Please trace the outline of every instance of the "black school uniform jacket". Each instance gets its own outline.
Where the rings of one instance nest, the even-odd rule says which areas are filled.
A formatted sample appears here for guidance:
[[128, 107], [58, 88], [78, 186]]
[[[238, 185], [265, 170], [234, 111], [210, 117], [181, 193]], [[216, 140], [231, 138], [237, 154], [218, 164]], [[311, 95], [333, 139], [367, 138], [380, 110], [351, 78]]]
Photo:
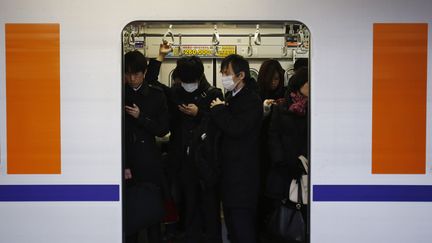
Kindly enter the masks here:
[[[217, 98], [223, 100], [223, 95], [221, 90], [217, 88], [211, 87], [204, 77], [200, 82], [197, 90], [193, 92], [189, 93], [183, 89], [181, 85], [176, 85], [171, 88], [170, 103], [170, 129], [171, 133], [170, 142], [170, 172], [174, 174], [180, 172], [191, 181], [198, 181], [198, 175], [193, 161], [185, 161], [185, 156], [189, 146], [189, 152], [191, 155], [194, 151], [193, 144], [197, 129], [199, 129], [204, 119], [208, 119], [210, 115], [210, 103]], [[184, 114], [178, 109], [178, 105], [186, 104], [192, 104], [192, 103], [198, 106], [198, 113], [195, 117]]]
[[136, 91], [127, 85], [125, 87], [125, 104], [131, 106], [136, 103], [140, 110], [140, 114], [137, 119], [125, 113], [125, 127], [124, 131], [125, 143], [125, 168], [131, 169], [133, 180], [137, 182], [147, 182], [160, 185], [162, 178], [162, 168], [160, 151], [156, 145], [155, 140], [155, 136], [163, 136], [167, 134], [169, 129], [168, 110], [165, 96], [162, 89], [153, 85], [144, 82], [142, 86]]
[[259, 185], [259, 135], [263, 113], [262, 102], [254, 87], [248, 82], [234, 97], [230, 91], [226, 95], [226, 104], [216, 106], [211, 109], [211, 115], [212, 119], [216, 125], [222, 132], [222, 138], [220, 155], [222, 171], [221, 180], [221, 185], [222, 199], [225, 207], [233, 207], [256, 208]]

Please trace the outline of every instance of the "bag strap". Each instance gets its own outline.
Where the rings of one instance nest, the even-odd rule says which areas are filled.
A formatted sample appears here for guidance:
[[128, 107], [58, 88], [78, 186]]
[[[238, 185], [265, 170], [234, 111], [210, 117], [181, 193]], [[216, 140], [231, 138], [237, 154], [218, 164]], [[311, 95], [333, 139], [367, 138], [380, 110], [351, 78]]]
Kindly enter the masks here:
[[297, 199], [298, 203], [302, 203], [302, 191], [301, 182], [300, 178], [297, 178], [297, 183], [298, 191], [297, 189], [298, 193], [298, 197]]
[[298, 158], [301, 162], [306, 173], [307, 175], [308, 173], [308, 166], [309, 168], [308, 163], [308, 159], [302, 155], [301, 154]]
[[[296, 204], [296, 209], [299, 210], [300, 210], [303, 205], [302, 189], [301, 182], [301, 177], [300, 175], [297, 179], [296, 177], [296, 181], [298, 189], [297, 191], [298, 193], [297, 198], [298, 202], [294, 204]], [[286, 204], [289, 200], [289, 193], [286, 197], [281, 200], [282, 205], [283, 204]]]
[[296, 204], [296, 208], [299, 209], [300, 209], [303, 204], [303, 198], [301, 182], [301, 175], [298, 179], [297, 177], [298, 194], [298, 198], [297, 196], [298, 203]]
[[202, 92], [201, 93], [198, 97], [198, 102], [199, 102], [204, 99], [207, 98], [208, 93], [216, 88], [210, 85], [207, 89]]

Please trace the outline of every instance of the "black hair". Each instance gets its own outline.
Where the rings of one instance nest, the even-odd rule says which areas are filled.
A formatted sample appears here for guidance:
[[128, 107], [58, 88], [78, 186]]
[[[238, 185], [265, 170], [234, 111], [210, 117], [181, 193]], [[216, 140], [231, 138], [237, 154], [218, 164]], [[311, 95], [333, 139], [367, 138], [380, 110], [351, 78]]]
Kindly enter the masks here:
[[193, 83], [199, 81], [203, 78], [204, 72], [204, 66], [200, 58], [196, 56], [193, 56], [189, 57], [184, 57], [177, 60], [177, 65], [173, 73], [174, 78], [179, 78], [182, 82], [187, 83]]
[[279, 75], [279, 81], [280, 79], [278, 86], [277, 85], [276, 90], [284, 86], [284, 74], [285, 72], [278, 60], [272, 59], [263, 62], [260, 68], [258, 76], [257, 81], [259, 88], [262, 93], [267, 93], [271, 91], [271, 86], [273, 78], [276, 73]]
[[302, 86], [309, 81], [309, 77], [308, 68], [306, 67], [302, 67], [295, 72], [295, 73], [290, 79], [288, 83], [289, 91], [291, 92], [295, 92], [299, 91]]
[[236, 75], [240, 73], [240, 72], [244, 72], [245, 73], [245, 77], [244, 79], [245, 83], [249, 82], [251, 78], [250, 74], [250, 70], [248, 61], [241, 56], [236, 54], [232, 54], [224, 58], [221, 64], [221, 71], [222, 71], [228, 68], [230, 63], [233, 70]]
[[147, 60], [144, 55], [140, 52], [136, 50], [135, 51], [131, 51], [125, 54], [124, 61], [125, 72], [128, 73], [136, 73], [141, 72], [145, 73], [147, 69]]
[[294, 71], [296, 71], [303, 67], [309, 68], [308, 67], [308, 59], [306, 58], [300, 58], [296, 60], [294, 64]]

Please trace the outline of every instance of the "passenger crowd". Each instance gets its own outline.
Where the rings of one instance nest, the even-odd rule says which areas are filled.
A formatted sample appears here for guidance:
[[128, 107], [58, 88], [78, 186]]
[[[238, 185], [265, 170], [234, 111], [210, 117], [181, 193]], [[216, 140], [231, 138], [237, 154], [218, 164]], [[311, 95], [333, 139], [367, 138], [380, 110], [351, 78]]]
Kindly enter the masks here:
[[[239, 55], [230, 55], [223, 59], [220, 72], [224, 92], [209, 83], [205, 75], [202, 60], [196, 56], [179, 58], [172, 76], [173, 83], [170, 88], [158, 81], [159, 70], [165, 57], [172, 49], [166, 42], [160, 45], [159, 56], [148, 63], [144, 55], [137, 51], [127, 52], [124, 57], [124, 136], [125, 221], [126, 243], [135, 243], [139, 241], [139, 231], [145, 231], [148, 243], [174, 242], [180, 238], [184, 243], [222, 243], [222, 221], [226, 226], [228, 239], [233, 243], [257, 243], [272, 238], [266, 231], [269, 216], [281, 201], [288, 198], [292, 180], [306, 174], [300, 158], [308, 158], [308, 115], [309, 77], [307, 59], [298, 59], [294, 66], [294, 74], [287, 78], [281, 64], [276, 60], [270, 59], [262, 63], [257, 80], [251, 79], [248, 61]], [[157, 137], [169, 137], [169, 142], [160, 146]], [[300, 212], [307, 223], [307, 207], [303, 206]], [[289, 80], [285, 86], [284, 78]]]

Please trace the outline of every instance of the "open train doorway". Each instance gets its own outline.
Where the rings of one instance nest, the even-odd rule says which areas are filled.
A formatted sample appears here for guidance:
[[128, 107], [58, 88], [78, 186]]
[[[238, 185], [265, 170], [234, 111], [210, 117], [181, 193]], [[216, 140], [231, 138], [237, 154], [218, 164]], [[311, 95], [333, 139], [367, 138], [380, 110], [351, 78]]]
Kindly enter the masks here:
[[[124, 242], [130, 243], [159, 242], [241, 242], [241, 236], [249, 242], [276, 242], [293, 237], [302, 242], [309, 242], [309, 182], [310, 134], [309, 80], [310, 74], [310, 31], [303, 23], [295, 21], [135, 21], [128, 24], [122, 31], [123, 138], [123, 214]], [[226, 165], [228, 146], [214, 144], [237, 140], [236, 136], [224, 129], [234, 125], [237, 113], [231, 114], [224, 126], [215, 125], [215, 130], [221, 130], [220, 135], [204, 155], [195, 148], [202, 145], [210, 133], [205, 131], [196, 136], [194, 131], [211, 128], [201, 125], [203, 121], [212, 120], [212, 109], [215, 104], [234, 110], [234, 96], [247, 92], [242, 90], [250, 90], [251, 96], [259, 97], [259, 127], [255, 146], [232, 153], [234, 158]], [[281, 222], [281, 211], [292, 214], [296, 222], [292, 227], [279, 232], [277, 224]], [[242, 158], [246, 154], [253, 167], [248, 164], [230, 167]], [[244, 211], [231, 209], [237, 201], [242, 209], [242, 199], [247, 204]], [[240, 76], [247, 80], [245, 88], [239, 88], [237, 80]], [[220, 104], [209, 98], [220, 89]], [[243, 62], [248, 63], [247, 74], [238, 64]], [[244, 124], [249, 124], [249, 118], [243, 118]], [[248, 137], [242, 144], [251, 142]], [[211, 186], [206, 180], [211, 177]], [[208, 212], [217, 212], [210, 217]], [[218, 162], [206, 164], [209, 160]], [[239, 196], [239, 201], [231, 199]]]

